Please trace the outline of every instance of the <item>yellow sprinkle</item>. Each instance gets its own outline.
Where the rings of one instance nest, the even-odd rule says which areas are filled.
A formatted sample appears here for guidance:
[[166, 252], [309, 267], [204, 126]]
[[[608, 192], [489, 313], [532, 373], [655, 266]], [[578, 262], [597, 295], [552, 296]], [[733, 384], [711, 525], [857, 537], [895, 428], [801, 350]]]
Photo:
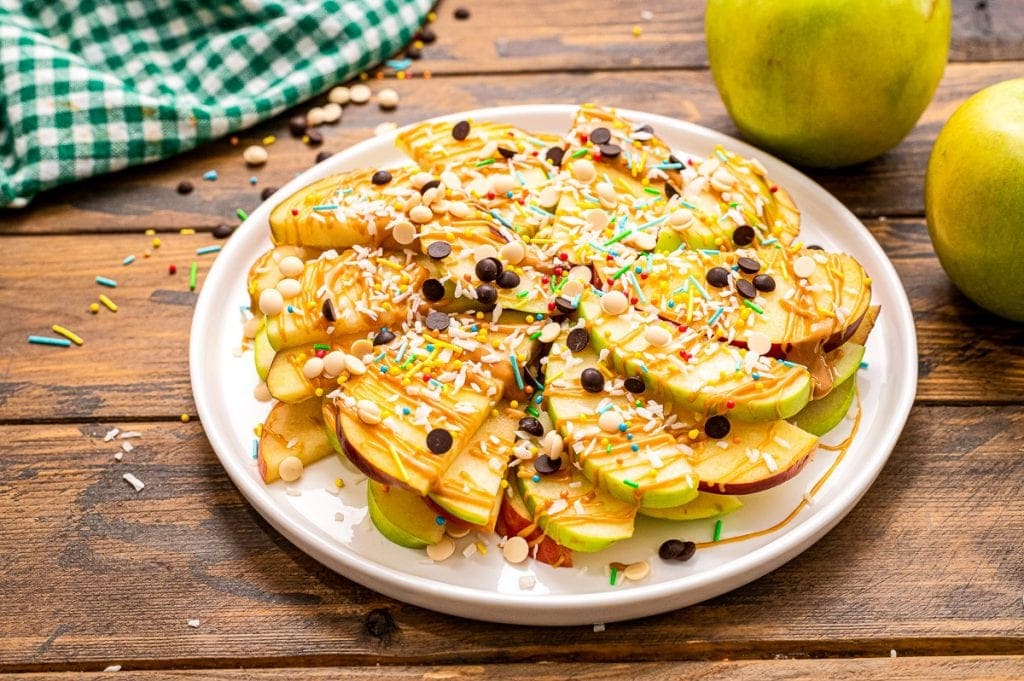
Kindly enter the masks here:
[[152, 229], [149, 229], [145, 230], [145, 235], [150, 236], [154, 236], [156, 233], [155, 229], [150, 228]]
[[491, 416], [495, 417], [498, 416], [499, 412], [496, 408], [492, 408], [491, 411]]
[[344, 488], [345, 484], [343, 479], [339, 477], [335, 479], [334, 483], [336, 487], [340, 489]]
[[259, 423], [255, 428], [255, 433], [257, 436], [261, 436], [263, 431], [264, 424], [263, 423]]
[[531, 445], [529, 449], [530, 453], [534, 455], [536, 455], [537, 454], [539, 450], [537, 446], [533, 445]]
[[117, 313], [118, 307], [110, 298], [103, 294], [100, 294], [99, 297], [100, 302], [110, 310]]
[[183, 235], [193, 235], [196, 233], [195, 229], [189, 228], [184, 228], [180, 229], [179, 233]]
[[318, 387], [315, 391], [315, 395], [318, 397], [322, 397], [324, 393], [323, 389]]
[[152, 245], [155, 249], [160, 247], [162, 243], [160, 239], [155, 237], [152, 241]]
[[413, 42], [413, 46], [417, 49], [423, 49], [424, 45], [423, 41], [419, 40], [417, 40]]
[[517, 409], [519, 405], [518, 401], [513, 399], [510, 403], [510, 407], [513, 409]]
[[476, 541], [476, 547], [479, 552], [483, 555], [487, 555], [487, 547], [482, 542], [478, 541], [477, 543]]
[[50, 328], [55, 332], [67, 338], [77, 345], [81, 346], [84, 342], [84, 340], [76, 334], [64, 327], [58, 325], [54, 325]]
[[642, 28], [639, 26], [634, 26], [632, 30], [632, 34], [636, 37], [640, 37], [642, 34]]
[[383, 265], [391, 268], [397, 270], [403, 270], [402, 266], [389, 259], [385, 258], [377, 258], [376, 261], [379, 265]]
[[406, 72], [404, 71], [399, 71], [395, 73], [397, 80], [404, 80], [406, 77]]
[[431, 11], [427, 14], [426, 18], [428, 22], [432, 22], [436, 20], [437, 16], [436, 12]]
[[181, 414], [180, 419], [182, 423], [187, 423], [190, 421], [190, 417], [188, 413], [185, 413]]
[[94, 314], [98, 313], [99, 311], [99, 304], [97, 303], [92, 303], [89, 307], [90, 312]]
[[272, 135], [268, 135], [262, 139], [262, 144], [266, 146], [271, 145], [276, 142], [276, 136]]
[[147, 258], [151, 257], [151, 251], [148, 249], [147, 248], [144, 252], [144, 257]]
[[688, 435], [691, 440], [694, 440], [698, 438], [700, 433], [697, 429], [693, 429], [689, 431]]

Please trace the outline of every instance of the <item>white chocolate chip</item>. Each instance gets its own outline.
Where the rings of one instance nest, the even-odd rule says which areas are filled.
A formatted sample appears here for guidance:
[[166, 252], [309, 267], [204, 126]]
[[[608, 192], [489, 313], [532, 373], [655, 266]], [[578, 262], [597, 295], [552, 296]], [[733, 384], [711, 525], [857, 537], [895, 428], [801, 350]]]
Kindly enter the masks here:
[[433, 220], [433, 212], [427, 206], [417, 205], [412, 208], [409, 212], [409, 218], [414, 222], [418, 224], [423, 224]]
[[502, 548], [502, 552], [504, 557], [509, 563], [516, 564], [523, 562], [529, 555], [530, 548], [528, 543], [522, 536], [513, 536], [508, 539]]
[[592, 272], [589, 266], [577, 265], [570, 269], [567, 276], [571, 280], [577, 280], [582, 282], [585, 284], [590, 284], [592, 277]]
[[366, 373], [367, 369], [364, 363], [359, 358], [346, 354], [344, 358], [345, 369], [354, 376], [362, 375]]
[[416, 237], [416, 231], [412, 223], [406, 220], [401, 220], [393, 224], [391, 233], [393, 238], [401, 245], [407, 245], [412, 243]]
[[646, 251], [653, 250], [657, 244], [657, 235], [653, 232], [639, 231], [633, 233], [626, 242], [629, 246]]
[[431, 173], [425, 172], [418, 172], [410, 178], [410, 182], [415, 189], [419, 190], [426, 184], [436, 178]]
[[713, 188], [721, 192], [730, 190], [735, 185], [737, 181], [734, 175], [724, 168], [718, 168], [711, 176], [710, 183]]
[[445, 533], [454, 539], [458, 539], [466, 536], [471, 532], [471, 528], [467, 525], [465, 525], [448, 522], [445, 525]]
[[561, 193], [559, 189], [549, 185], [542, 190], [538, 198], [539, 206], [545, 209], [552, 210], [556, 207], [559, 201]]
[[817, 265], [812, 257], [804, 255], [794, 259], [792, 266], [794, 274], [798, 277], [803, 278], [807, 278], [811, 276], [816, 269]]
[[584, 158], [580, 158], [573, 161], [571, 167], [571, 172], [576, 179], [585, 184], [591, 183], [597, 176], [597, 172], [594, 165], [590, 160]]
[[359, 419], [366, 424], [373, 425], [380, 423], [382, 419], [379, 406], [374, 401], [363, 399], [356, 402], [356, 409]]
[[545, 454], [552, 460], [556, 460], [560, 459], [564, 450], [564, 442], [560, 434], [555, 430], [550, 430], [544, 436], [541, 442], [541, 451]]
[[626, 312], [629, 307], [629, 301], [625, 294], [620, 291], [614, 290], [606, 292], [602, 297], [600, 305], [603, 311], [608, 315], [617, 316]]
[[596, 185], [597, 193], [602, 205], [608, 204], [604, 207], [612, 207], [616, 205], [618, 197], [613, 185], [607, 182], [602, 182]]
[[337, 350], [328, 353], [323, 359], [324, 365], [324, 370], [328, 375], [335, 376], [340, 375], [344, 369], [345, 365], [345, 353]]
[[254, 388], [253, 394], [256, 400], [262, 402], [272, 401], [273, 397], [269, 391], [267, 384], [265, 382], [261, 382]]
[[259, 304], [260, 311], [267, 315], [272, 316], [281, 313], [284, 308], [284, 299], [280, 291], [273, 289], [266, 289], [260, 293]]
[[674, 211], [670, 214], [668, 222], [675, 227], [682, 227], [690, 224], [693, 220], [693, 214], [691, 210], [683, 208]]
[[663, 347], [668, 345], [671, 341], [671, 333], [661, 325], [650, 325], [645, 331], [644, 338], [649, 344], [655, 347]]
[[278, 265], [281, 274], [285, 277], [296, 277], [302, 274], [304, 270], [304, 264], [302, 260], [296, 256], [287, 256], [282, 258]]
[[580, 279], [571, 279], [561, 288], [561, 295], [567, 298], [572, 299], [582, 294], [585, 290], [585, 286]]
[[270, 156], [264, 147], [257, 145], [249, 145], [243, 152], [243, 159], [245, 163], [251, 166], [257, 166], [265, 164]]
[[328, 95], [328, 100], [333, 104], [344, 105], [350, 102], [350, 92], [349, 88], [342, 86], [338, 86], [331, 89]]
[[336, 103], [327, 103], [322, 108], [324, 122], [329, 123], [337, 123], [342, 117], [342, 108], [340, 104]]
[[304, 467], [302, 460], [295, 456], [287, 456], [279, 463], [279, 474], [282, 480], [286, 482], [293, 482], [299, 479], [303, 475]]
[[491, 180], [491, 187], [493, 192], [498, 195], [504, 195], [513, 190], [516, 185], [515, 180], [509, 175], [504, 173], [493, 176]]
[[323, 108], [318, 107], [313, 107], [307, 111], [306, 118], [308, 127], [315, 127], [320, 125], [325, 121]]
[[462, 188], [462, 182], [459, 176], [452, 171], [448, 170], [442, 172], [440, 178], [444, 186], [452, 190], [458, 190]]
[[426, 547], [426, 552], [429, 558], [437, 563], [445, 560], [452, 556], [455, 551], [455, 544], [452, 538], [446, 535], [436, 544], [430, 545]]
[[603, 210], [595, 208], [590, 210], [585, 214], [585, 218], [587, 221], [594, 229], [601, 230], [605, 229], [609, 223], [609, 218], [606, 212]]
[[386, 135], [396, 130], [398, 126], [394, 121], [385, 121], [374, 127], [373, 134], [376, 136]]
[[365, 104], [372, 98], [372, 92], [368, 86], [364, 84], [356, 84], [350, 88], [349, 94], [351, 102], [357, 104]]
[[524, 245], [520, 241], [516, 240], [506, 244], [501, 248], [500, 255], [502, 260], [509, 265], [518, 265], [524, 258], [526, 253]]
[[301, 371], [306, 378], [311, 380], [320, 376], [323, 372], [325, 366], [324, 359], [314, 356], [306, 360]]
[[489, 244], [483, 244], [476, 247], [473, 252], [474, 262], [479, 262], [488, 258], [497, 258], [498, 252], [496, 248]]
[[370, 339], [363, 338], [355, 341], [351, 346], [350, 352], [354, 357], [361, 358], [373, 351], [373, 345]]
[[284, 278], [278, 282], [276, 288], [286, 300], [293, 298], [301, 293], [302, 289], [301, 283], [297, 279], [291, 278]]
[[619, 432], [619, 426], [624, 422], [622, 417], [616, 410], [609, 410], [600, 415], [598, 421], [598, 425], [602, 431], [610, 433]]
[[764, 355], [771, 351], [772, 344], [771, 340], [766, 334], [758, 332], [752, 332], [747, 335], [746, 343], [750, 352], [760, 355]]
[[543, 326], [540, 333], [539, 340], [544, 343], [551, 343], [558, 337], [561, 331], [561, 325], [555, 322], [549, 322]]
[[648, 562], [644, 561], [638, 561], [627, 566], [623, 571], [623, 576], [627, 579], [633, 581], [640, 581], [646, 578], [650, 572], [650, 566]]
[[388, 88], [380, 90], [377, 94], [377, 102], [379, 107], [384, 110], [392, 110], [397, 108], [400, 98], [398, 93], [394, 89]]
[[464, 202], [460, 201], [453, 201], [448, 203], [448, 210], [454, 217], [461, 218], [468, 218], [472, 216], [473, 210], [471, 206]]

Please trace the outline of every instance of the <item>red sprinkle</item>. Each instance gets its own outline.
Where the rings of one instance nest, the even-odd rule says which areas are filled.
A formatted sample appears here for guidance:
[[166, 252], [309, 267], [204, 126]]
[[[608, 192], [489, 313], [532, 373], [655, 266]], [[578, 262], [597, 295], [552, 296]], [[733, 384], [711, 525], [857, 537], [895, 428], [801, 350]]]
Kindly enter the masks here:
[[778, 191], [779, 187], [774, 185], [770, 187], [770, 191], [771, 193], [775, 193]]
[[172, 264], [170, 264], [168, 268], [168, 271], [170, 275], [174, 275], [177, 271], [177, 269], [176, 265]]
[[563, 261], [568, 261], [569, 257], [568, 253], [563, 252], [558, 255], [558, 257]]
[[645, 280], [648, 279], [649, 274], [646, 272], [640, 274], [640, 276], [641, 280]]
[[564, 271], [562, 267], [557, 265], [554, 269], [554, 273], [557, 277], [562, 275]]
[[634, 296], [630, 298], [630, 302], [632, 305], [636, 305], [638, 302], [638, 298]]
[[548, 303], [547, 307], [549, 311], [551, 311], [555, 310], [556, 306], [554, 302], [553, 301]]
[[679, 325], [678, 328], [678, 332], [681, 333], [685, 333], [688, 329], [689, 328], [685, 325]]
[[729, 409], [733, 409], [735, 406], [735, 402], [732, 400], [727, 400], [726, 403], [726, 407]]
[[316, 357], [321, 358], [322, 358], [326, 355], [326, 351], [320, 349], [316, 351]]
[[542, 278], [542, 284], [544, 285], [548, 285], [550, 282], [550, 278], [545, 276], [545, 277]]
[[592, 152], [591, 156], [592, 160], [596, 162], [600, 162], [602, 159], [601, 154], [598, 152]]
[[491, 191], [489, 191], [486, 196], [488, 200], [493, 200], [495, 197], [495, 193]]
[[291, 211], [291, 213], [293, 216], [297, 216], [299, 213], [298, 209], [294, 209], [294, 207]]
[[688, 353], [688, 352], [682, 350], [678, 353], [683, 360], [687, 361], [693, 356]]

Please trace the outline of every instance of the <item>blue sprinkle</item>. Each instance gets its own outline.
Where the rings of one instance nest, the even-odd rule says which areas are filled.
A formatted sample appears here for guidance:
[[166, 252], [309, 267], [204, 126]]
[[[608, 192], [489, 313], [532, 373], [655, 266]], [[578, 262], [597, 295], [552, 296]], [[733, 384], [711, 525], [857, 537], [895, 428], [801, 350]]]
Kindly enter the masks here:
[[385, 62], [386, 66], [393, 69], [397, 71], [408, 69], [412, 64], [411, 59], [390, 59]]
[[431, 343], [426, 345], [426, 348], [428, 352], [432, 352], [435, 348], [435, 346]]
[[633, 444], [632, 446], [631, 444], [631, 450], [635, 452], [636, 452], [639, 450], [639, 446], [637, 444]]
[[441, 526], [445, 525], [446, 522], [444, 517], [440, 516], [436, 516], [435, 521], [437, 525]]
[[223, 248], [219, 245], [211, 245], [213, 246], [202, 247], [197, 249], [196, 252], [197, 255], [202, 255], [214, 253], [218, 252]]
[[626, 437], [627, 437], [627, 440], [631, 440], [633, 439], [633, 435], [632, 433], [628, 433]]
[[292, 305], [288, 305], [287, 308], [287, 312], [289, 313], [293, 313], [294, 311], [294, 309]]
[[259, 441], [254, 438], [252, 444], [252, 453], [251, 455], [253, 459], [257, 459], [259, 450]]
[[668, 307], [670, 308], [674, 308], [675, 306], [675, 301], [669, 301], [668, 303]]
[[30, 335], [28, 338], [28, 342], [32, 344], [47, 345], [61, 347], [70, 347], [72, 343], [69, 339], [63, 338], [55, 338], [51, 337]]
[[379, 368], [380, 372], [380, 373], [384, 374], [388, 373], [388, 367], [386, 366], [382, 366]]
[[130, 255], [126, 257], [125, 257], [122, 262], [123, 265], [129, 265], [133, 263], [135, 261], [136, 257], [135, 255]]
[[757, 381], [758, 380], [760, 379], [760, 374], [757, 372], [753, 372], [752, 375], [753, 380]]
[[470, 328], [471, 331], [475, 333], [479, 331], [479, 329], [478, 325], [472, 325]]
[[218, 178], [218, 174], [216, 170], [210, 170], [203, 174], [202, 178], [207, 181], [216, 181]]
[[402, 410], [403, 415], [410, 415], [412, 410], [408, 407], [403, 407]]
[[863, 369], [867, 369], [869, 366], [868, 362], [864, 361], [863, 360], [860, 364], [860, 368]]
[[535, 483], [539, 483], [540, 481], [540, 477], [539, 475], [535, 475], [532, 477], [532, 481]]
[[255, 186], [258, 182], [258, 178], [255, 176], [251, 176], [249, 180], [250, 184]]
[[97, 276], [95, 280], [97, 284], [112, 288], [118, 287], [116, 281], [107, 277]]
[[618, 427], [619, 432], [624, 432], [626, 431], [628, 427], [625, 423], [620, 423]]

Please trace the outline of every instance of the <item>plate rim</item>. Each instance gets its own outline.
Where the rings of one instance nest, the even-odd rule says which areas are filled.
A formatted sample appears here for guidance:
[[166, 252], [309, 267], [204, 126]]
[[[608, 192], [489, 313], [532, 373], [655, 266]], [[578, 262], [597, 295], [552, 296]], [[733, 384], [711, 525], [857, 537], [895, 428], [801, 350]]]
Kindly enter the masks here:
[[[917, 353], [916, 332], [908, 297], [894, 266], [872, 234], [848, 208], [814, 180], [766, 152], [711, 128], [657, 114], [617, 107], [619, 114], [723, 145], [745, 156], [756, 155], [774, 176], [779, 171], [804, 184], [834, 214], [842, 215], [844, 236], [858, 239], [885, 271], [885, 279], [898, 285], [890, 293], [896, 305], [886, 307], [899, 329], [900, 350], [909, 359], [902, 373], [897, 405], [885, 417], [886, 430], [877, 449], [885, 454], [875, 457], [838, 493], [828, 498], [827, 507], [763, 545], [719, 568], [629, 589], [587, 594], [513, 594], [443, 583], [438, 580], [410, 574], [361, 555], [345, 545], [327, 542], [311, 528], [289, 518], [233, 452], [234, 444], [216, 420], [203, 388], [207, 349], [202, 342], [209, 332], [216, 292], [231, 283], [226, 257], [242, 247], [241, 240], [230, 240], [209, 271], [196, 304], [190, 330], [189, 361], [192, 393], [203, 429], [221, 465], [250, 505], [271, 525], [306, 554], [346, 578], [385, 595], [435, 611], [492, 622], [553, 626], [618, 621], [674, 610], [725, 593], [761, 577], [800, 554], [827, 533], [849, 513], [870, 488], [888, 460], [904, 428], [917, 392]], [[293, 178], [249, 215], [237, 230], [267, 229], [271, 206], [320, 177], [342, 170], [349, 158], [371, 150], [392, 138], [402, 129], [388, 135], [371, 137], [355, 144]], [[571, 104], [527, 104], [467, 110], [426, 119], [432, 121], [471, 119], [500, 120], [532, 115], [569, 115], [579, 107]]]

